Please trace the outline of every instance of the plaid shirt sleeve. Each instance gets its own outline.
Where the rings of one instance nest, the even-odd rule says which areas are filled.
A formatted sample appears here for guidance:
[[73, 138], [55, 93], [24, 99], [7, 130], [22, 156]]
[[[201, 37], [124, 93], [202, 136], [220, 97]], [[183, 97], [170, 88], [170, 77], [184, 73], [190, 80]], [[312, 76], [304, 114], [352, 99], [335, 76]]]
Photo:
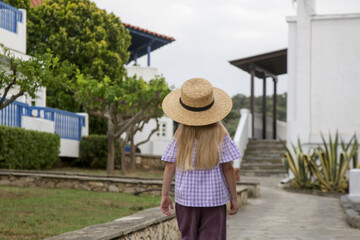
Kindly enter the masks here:
[[223, 148], [222, 157], [220, 163], [224, 163], [236, 160], [237, 159], [242, 157], [236, 145], [229, 135], [226, 135], [223, 142]]
[[176, 139], [173, 139], [171, 143], [168, 145], [163, 154], [161, 160], [168, 162], [174, 162], [176, 161], [177, 149]]

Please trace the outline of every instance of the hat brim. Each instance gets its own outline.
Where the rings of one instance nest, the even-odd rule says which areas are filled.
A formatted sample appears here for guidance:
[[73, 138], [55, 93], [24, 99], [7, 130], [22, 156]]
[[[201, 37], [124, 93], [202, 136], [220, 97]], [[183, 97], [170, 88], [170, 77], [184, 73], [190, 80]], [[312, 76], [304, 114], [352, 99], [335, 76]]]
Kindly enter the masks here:
[[179, 100], [181, 95], [181, 89], [174, 90], [165, 97], [162, 104], [162, 108], [166, 115], [175, 121], [185, 125], [195, 126], [199, 126], [208, 125], [220, 121], [228, 115], [232, 108], [232, 100], [228, 94], [224, 91], [218, 88], [214, 87], [213, 89], [214, 99], [214, 105], [210, 109], [203, 111], [199, 112], [191, 111], [186, 109], [181, 105]]

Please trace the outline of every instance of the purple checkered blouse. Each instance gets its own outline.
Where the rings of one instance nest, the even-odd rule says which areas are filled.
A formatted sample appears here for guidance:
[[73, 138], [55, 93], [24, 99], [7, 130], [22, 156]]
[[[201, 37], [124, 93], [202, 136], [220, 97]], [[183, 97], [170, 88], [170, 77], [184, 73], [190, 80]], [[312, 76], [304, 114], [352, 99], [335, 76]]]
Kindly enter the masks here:
[[[224, 205], [230, 200], [230, 195], [225, 178], [223, 174], [221, 164], [218, 166], [210, 170], [201, 170], [179, 171], [176, 168], [175, 185], [175, 202], [183, 206], [198, 207], [212, 207]], [[223, 152], [220, 163], [224, 163], [232, 161], [241, 157], [241, 155], [233, 140], [228, 135], [224, 138], [223, 147]], [[171, 144], [168, 145], [163, 154], [161, 160], [168, 162], [176, 162], [177, 148], [176, 139], [174, 139]], [[195, 159], [196, 149], [197, 143], [195, 142], [193, 157], [193, 163]]]

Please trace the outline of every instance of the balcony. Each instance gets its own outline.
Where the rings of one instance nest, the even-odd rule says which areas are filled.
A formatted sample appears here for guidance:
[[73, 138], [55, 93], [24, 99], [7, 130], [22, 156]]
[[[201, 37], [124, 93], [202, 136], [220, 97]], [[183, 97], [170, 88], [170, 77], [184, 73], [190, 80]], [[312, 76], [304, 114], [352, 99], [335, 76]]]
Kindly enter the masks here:
[[10, 49], [15, 56], [23, 59], [27, 59], [30, 57], [26, 55], [26, 23], [27, 15], [25, 9], [18, 9], [5, 3], [0, 0], [0, 44], [3, 44], [6, 48]]
[[23, 18], [23, 14], [22, 11], [18, 10], [18, 9], [11, 6], [0, 1], [0, 27], [5, 29], [14, 33], [17, 33], [18, 27], [17, 29], [17, 24], [18, 22], [22, 23]]

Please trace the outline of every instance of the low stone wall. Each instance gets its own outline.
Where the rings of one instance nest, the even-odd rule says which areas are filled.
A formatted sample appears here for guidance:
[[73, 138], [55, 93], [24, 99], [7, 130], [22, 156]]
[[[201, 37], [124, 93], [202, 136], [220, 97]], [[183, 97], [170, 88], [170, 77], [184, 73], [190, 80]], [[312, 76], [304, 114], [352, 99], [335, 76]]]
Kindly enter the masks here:
[[340, 202], [345, 212], [346, 216], [346, 220], [349, 225], [355, 228], [360, 228], [360, 197], [353, 199], [347, 195], [344, 195], [340, 197]]
[[259, 198], [260, 196], [260, 189], [259, 185], [261, 185], [257, 182], [238, 182], [236, 183], [237, 187], [239, 186], [246, 187], [247, 191], [248, 198]]
[[[142, 239], [155, 240], [167, 239], [176, 240], [180, 238], [180, 234], [178, 230], [177, 222], [174, 214], [167, 216], [160, 211], [159, 207], [145, 210], [129, 216], [125, 217], [103, 224], [94, 225], [78, 230], [62, 234], [54, 237], [48, 238], [45, 240], [79, 240], [83, 239], [100, 240], [127, 240]], [[236, 190], [237, 190], [238, 199], [240, 208], [246, 205], [248, 197], [248, 188], [243, 186], [238, 185]], [[228, 203], [228, 208], [230, 207]]]
[[[124, 177], [103, 177], [87, 175], [69, 175], [52, 172], [28, 171], [0, 170], [0, 185], [8, 186], [27, 187], [61, 188], [70, 189], [78, 189], [91, 191], [108, 192], [121, 192], [139, 194], [144, 193], [148, 193], [152, 195], [161, 196], [162, 179], [151, 179]], [[173, 191], [174, 184], [172, 184], [172, 189]]]
[[167, 216], [162, 213], [158, 207], [139, 212], [132, 215], [115, 220], [114, 221], [102, 224], [94, 225], [75, 231], [65, 233], [54, 237], [46, 238], [46, 240], [86, 240], [84, 239], [93, 240], [123, 240], [146, 239], [152, 240], [163, 239], [169, 239], [176, 240], [180, 238], [180, 233], [179, 233], [176, 220], [175, 215]]
[[[136, 168], [137, 169], [164, 169], [165, 165], [165, 161], [161, 161], [161, 156], [159, 155], [155, 155], [139, 154], [135, 154]], [[128, 153], [126, 155], [126, 162], [127, 166], [130, 166], [130, 157]]]

